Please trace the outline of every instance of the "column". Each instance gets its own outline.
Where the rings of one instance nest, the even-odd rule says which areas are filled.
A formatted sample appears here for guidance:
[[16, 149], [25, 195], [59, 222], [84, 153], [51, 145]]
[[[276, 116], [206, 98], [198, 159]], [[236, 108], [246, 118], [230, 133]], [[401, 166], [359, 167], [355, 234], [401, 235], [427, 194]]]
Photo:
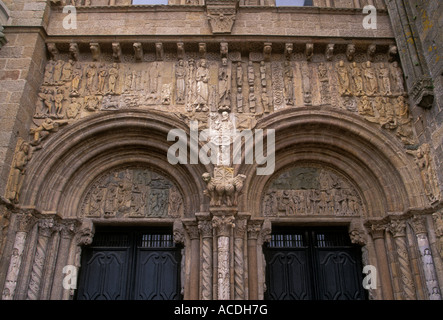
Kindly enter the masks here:
[[52, 290], [50, 297], [51, 300], [59, 300], [62, 298], [63, 290], [63, 279], [65, 275], [63, 272], [63, 268], [67, 265], [67, 261], [70, 247], [72, 240], [74, 236], [75, 225], [73, 222], [68, 224], [62, 224], [60, 227], [60, 242], [57, 254], [57, 258], [55, 268], [53, 281]]
[[263, 221], [261, 220], [251, 220], [248, 224], [247, 231], [248, 241], [248, 264], [249, 286], [249, 300], [258, 300], [258, 282], [257, 247], [257, 240], [260, 233]]
[[[93, 223], [88, 219], [83, 219], [82, 225], [77, 229], [75, 231], [75, 235], [73, 240], [70, 245], [68, 258], [67, 260], [67, 264], [77, 267], [77, 271], [81, 265], [81, 259], [82, 247], [89, 245], [92, 243], [95, 231]], [[74, 293], [77, 288], [77, 282], [72, 282], [70, 288], [63, 288], [62, 300], [70, 300], [74, 295]]]
[[212, 246], [213, 248], [213, 234], [212, 223], [209, 213], [207, 214], [198, 216], [199, 221], [198, 224], [198, 228], [202, 237], [202, 273], [201, 278], [202, 282], [201, 287], [201, 296], [202, 300], [212, 300], [212, 294], [213, 288], [212, 284], [213, 278], [213, 261], [212, 257], [213, 253]]
[[385, 226], [381, 225], [372, 225], [370, 232], [373, 239], [378, 262], [377, 267], [378, 268], [377, 273], [381, 280], [376, 282], [381, 284], [383, 299], [388, 300], [393, 300], [393, 293], [387, 256], [384, 238]]
[[413, 277], [409, 262], [408, 245], [406, 239], [406, 223], [404, 220], [396, 219], [391, 221], [388, 228], [392, 234], [394, 238], [401, 276], [403, 287], [403, 295], [406, 300], [416, 300], [415, 286], [413, 281]]
[[44, 267], [49, 239], [53, 231], [54, 223], [53, 217], [48, 219], [41, 219], [38, 223], [38, 236], [36, 250], [34, 255], [34, 259], [32, 267], [31, 277], [27, 294], [27, 300], [35, 300], [39, 299], [40, 291], [40, 286], [43, 274], [43, 269]]
[[442, 300], [438, 282], [433, 258], [431, 251], [427, 234], [426, 226], [424, 218], [419, 216], [415, 216], [410, 220], [410, 224], [413, 229], [417, 239], [417, 243], [421, 258], [425, 279], [429, 300]]
[[234, 300], [245, 300], [245, 283], [244, 279], [245, 277], [244, 273], [245, 267], [244, 259], [245, 255], [244, 250], [244, 238], [246, 233], [247, 219], [249, 218], [249, 214], [240, 215], [239, 214], [235, 223], [234, 234]]
[[218, 286], [217, 295], [218, 300], [229, 300], [231, 287], [230, 286], [230, 240], [231, 230], [234, 226], [235, 219], [233, 215], [223, 215], [219, 216], [214, 216], [212, 220], [212, 225], [215, 230], [217, 245], [218, 249], [217, 256], [217, 282]]
[[26, 239], [29, 231], [34, 224], [35, 221], [33, 216], [30, 214], [22, 214], [17, 217], [18, 223], [18, 230], [15, 236], [14, 245], [12, 250], [12, 254], [6, 278], [6, 280], [2, 295], [2, 300], [12, 300], [14, 296], [21, 264], [23, 252], [25, 247]]
[[190, 251], [191, 249], [190, 258], [190, 268], [189, 285], [187, 298], [191, 300], [199, 300], [199, 284], [200, 262], [200, 238], [199, 234], [198, 225], [196, 221], [183, 221], [186, 230], [189, 236], [190, 240]]

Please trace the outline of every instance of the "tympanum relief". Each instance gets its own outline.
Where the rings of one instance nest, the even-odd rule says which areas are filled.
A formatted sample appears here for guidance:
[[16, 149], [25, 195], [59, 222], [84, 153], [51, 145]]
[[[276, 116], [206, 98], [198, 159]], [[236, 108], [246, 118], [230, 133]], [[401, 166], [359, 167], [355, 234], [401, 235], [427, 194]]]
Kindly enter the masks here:
[[365, 212], [365, 207], [358, 191], [352, 184], [339, 174], [324, 168], [308, 167], [298, 167], [289, 170], [281, 174], [275, 179], [271, 183], [267, 190], [262, 203], [263, 216], [288, 217], [312, 215], [317, 216], [364, 216]]
[[96, 180], [88, 189], [83, 199], [81, 210], [81, 215], [86, 217], [109, 218], [163, 218], [168, 217], [173, 218], [183, 216], [183, 199], [181, 194], [175, 185], [167, 179], [160, 175], [147, 169], [137, 168], [125, 168], [111, 171]]

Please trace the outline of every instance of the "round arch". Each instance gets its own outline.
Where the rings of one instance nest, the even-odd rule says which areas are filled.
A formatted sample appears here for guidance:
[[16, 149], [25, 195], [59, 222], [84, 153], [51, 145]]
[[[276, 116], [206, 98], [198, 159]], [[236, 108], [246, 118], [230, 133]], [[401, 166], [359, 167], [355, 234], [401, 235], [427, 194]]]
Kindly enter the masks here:
[[[204, 172], [211, 169], [201, 165], [178, 164], [174, 165], [169, 163], [167, 159], [168, 148], [174, 142], [168, 142], [167, 137], [170, 129], [180, 129], [187, 133], [190, 129], [179, 119], [174, 116], [151, 110], [122, 110], [116, 112], [91, 116], [66, 127], [51, 136], [44, 142], [41, 150], [36, 153], [28, 164], [26, 175], [21, 192], [20, 202], [23, 207], [32, 207], [41, 212], [57, 213], [64, 217], [75, 217], [79, 209], [81, 199], [86, 189], [103, 173], [124, 166], [133, 166], [146, 167], [158, 172], [176, 185], [183, 197], [185, 216], [191, 216], [200, 210], [200, 204], [208, 202], [202, 191], [204, 187], [201, 177]], [[187, 140], [187, 150], [191, 149]]]
[[[309, 164], [324, 165], [337, 171], [348, 178], [358, 189], [367, 205], [367, 218], [383, 217], [388, 213], [396, 213], [403, 212], [408, 209], [427, 206], [423, 190], [422, 182], [415, 179], [420, 175], [412, 157], [405, 152], [405, 148], [397, 138], [387, 131], [377, 128], [357, 115], [339, 112], [335, 109], [322, 107], [317, 109], [302, 107], [281, 110], [259, 121], [257, 125], [257, 129], [263, 129], [266, 137], [266, 129], [275, 129], [275, 172], [281, 172], [290, 167]], [[262, 210], [262, 201], [267, 187], [276, 175], [256, 175], [257, 164], [246, 166], [243, 162], [235, 168], [237, 173], [244, 173], [247, 177], [245, 182], [243, 195], [240, 199], [240, 211], [248, 211], [253, 215], [259, 215]]]

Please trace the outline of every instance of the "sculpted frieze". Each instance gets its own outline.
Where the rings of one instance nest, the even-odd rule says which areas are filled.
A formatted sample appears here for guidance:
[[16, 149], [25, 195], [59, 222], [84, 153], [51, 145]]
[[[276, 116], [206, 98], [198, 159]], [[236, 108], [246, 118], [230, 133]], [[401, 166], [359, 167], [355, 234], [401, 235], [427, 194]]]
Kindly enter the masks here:
[[156, 173], [146, 169], [140, 168], [127, 168], [112, 171], [101, 177], [91, 185], [83, 198], [81, 210], [81, 215], [86, 217], [107, 218], [154, 218], [177, 217], [183, 215], [183, 198], [176, 186], [171, 181]]
[[360, 194], [352, 184], [339, 174], [324, 168], [310, 167], [298, 167], [285, 172], [272, 181], [263, 199], [262, 208], [264, 216], [284, 217], [314, 215], [319, 216], [360, 216], [365, 214], [365, 208]]

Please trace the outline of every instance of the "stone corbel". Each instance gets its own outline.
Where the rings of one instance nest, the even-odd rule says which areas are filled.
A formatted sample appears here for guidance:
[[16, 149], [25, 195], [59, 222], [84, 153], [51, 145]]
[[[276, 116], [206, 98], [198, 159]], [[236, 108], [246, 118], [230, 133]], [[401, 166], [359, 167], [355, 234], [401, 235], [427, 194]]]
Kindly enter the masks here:
[[434, 90], [433, 79], [426, 77], [422, 77], [414, 83], [413, 87], [410, 91], [410, 95], [412, 98], [415, 104], [425, 109], [429, 109], [432, 107], [434, 100], [434, 93], [433, 88]]
[[92, 60], [94, 61], [98, 61], [100, 58], [101, 53], [101, 49], [99, 43], [90, 43], [90, 48], [92, 56]]
[[199, 43], [198, 45], [199, 49], [199, 53], [201, 58], [204, 59], [206, 58], [207, 48], [206, 43]]
[[393, 62], [396, 58], [398, 53], [398, 49], [396, 45], [390, 45], [388, 51], [387, 56], [388, 54], [388, 60], [389, 62]]
[[325, 56], [327, 61], [331, 61], [333, 57], [335, 44], [327, 44], [326, 50], [325, 52]]
[[46, 44], [49, 54], [51, 60], [57, 60], [59, 52], [57, 48], [55, 43], [48, 43]]
[[185, 57], [185, 52], [184, 43], [182, 42], [178, 42], [177, 45], [177, 57], [180, 61], [180, 59], [184, 59]]
[[220, 53], [222, 58], [227, 58], [228, 54], [228, 43], [226, 42], [221, 42], [220, 45]]
[[4, 27], [0, 25], [0, 48], [1, 50], [2, 46], [6, 44], [7, 42], [7, 40], [4, 33], [2, 32], [4, 29]]
[[287, 60], [290, 60], [291, 56], [293, 52], [293, 43], [286, 43], [285, 46], [284, 54]]
[[271, 59], [272, 47], [272, 43], [264, 43], [263, 54], [264, 61], [269, 62]]
[[157, 42], [159, 43], [155, 43], [156, 55], [156, 60], [159, 61], [163, 61], [164, 59], [164, 52], [163, 43]]
[[313, 56], [314, 48], [314, 44], [312, 43], [307, 43], [306, 46], [305, 50], [305, 54], [307, 61], [311, 61]]
[[355, 45], [353, 44], [348, 44], [346, 51], [346, 56], [348, 60], [349, 61], [353, 61], [356, 49], [355, 50]]
[[178, 244], [184, 244], [185, 240], [185, 232], [183, 224], [181, 220], [177, 219], [175, 219], [173, 225], [173, 241]]
[[112, 42], [113, 58], [115, 62], [119, 62], [121, 61], [122, 51], [120, 43], [116, 42], [114, 42], [113, 44]]
[[376, 45], [374, 44], [372, 44], [368, 46], [367, 52], [368, 60], [372, 62], [374, 61], [374, 59], [376, 51]]
[[73, 61], [78, 61], [79, 57], [79, 48], [77, 43], [70, 43], [69, 47], [70, 57]]
[[143, 61], [143, 48], [142, 43], [138, 42], [137, 42], [133, 44], [134, 52], [135, 61], [139, 62]]

